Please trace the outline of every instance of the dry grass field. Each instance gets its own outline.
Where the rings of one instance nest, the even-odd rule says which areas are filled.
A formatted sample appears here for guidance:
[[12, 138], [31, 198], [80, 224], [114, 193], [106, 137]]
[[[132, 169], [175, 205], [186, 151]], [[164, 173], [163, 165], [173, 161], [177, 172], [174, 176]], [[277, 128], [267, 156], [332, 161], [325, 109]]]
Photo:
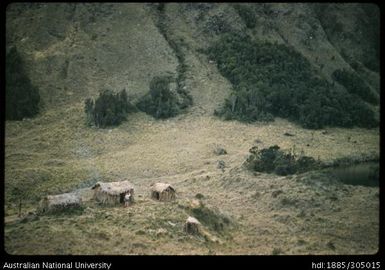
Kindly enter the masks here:
[[[286, 149], [294, 148], [316, 158], [327, 160], [348, 156], [378, 155], [378, 131], [355, 129], [328, 129], [326, 136], [319, 131], [304, 130], [280, 118], [269, 124], [244, 124], [236, 122], [224, 122], [211, 116], [184, 115], [179, 118], [163, 121], [156, 121], [141, 113], [136, 114], [120, 127], [109, 130], [99, 130], [83, 127], [82, 108], [79, 104], [63, 111], [57, 110], [36, 119], [19, 123], [6, 123], [6, 191], [17, 185], [25, 185], [32, 198], [39, 198], [47, 194], [57, 194], [91, 186], [95, 181], [115, 181], [128, 178], [135, 186], [137, 201], [131, 208], [115, 207], [101, 207], [90, 199], [84, 212], [40, 217], [27, 222], [16, 221], [17, 205], [10, 202], [13, 196], [6, 192], [6, 214], [5, 241], [7, 252], [19, 254], [186, 254], [271, 254], [275, 248], [285, 254], [338, 254], [375, 253], [378, 246], [379, 218], [379, 187], [352, 186], [326, 180], [316, 174], [281, 177], [265, 174], [253, 175], [242, 167], [250, 148], [258, 140], [261, 147], [277, 144]], [[183, 206], [190, 203], [198, 193], [203, 195], [203, 203], [216, 212], [228, 215], [231, 223], [221, 235], [217, 231], [210, 232], [221, 241], [215, 242], [186, 235], [183, 231], [183, 224], [189, 214]], [[150, 184], [159, 181], [171, 183], [177, 189], [177, 201], [169, 203], [159, 203], [150, 199]], [[38, 124], [39, 120], [50, 124], [50, 118], [58, 115], [69, 115], [65, 123], [52, 122], [47, 128]], [[213, 153], [216, 144], [226, 148], [227, 155], [218, 156]], [[36, 202], [23, 208], [24, 213], [35, 210]], [[226, 165], [224, 172], [216, 167], [219, 160], [223, 160]], [[284, 136], [285, 131], [296, 135], [292, 137]], [[346, 140], [350, 135], [352, 143]], [[302, 146], [309, 142], [309, 147]]]

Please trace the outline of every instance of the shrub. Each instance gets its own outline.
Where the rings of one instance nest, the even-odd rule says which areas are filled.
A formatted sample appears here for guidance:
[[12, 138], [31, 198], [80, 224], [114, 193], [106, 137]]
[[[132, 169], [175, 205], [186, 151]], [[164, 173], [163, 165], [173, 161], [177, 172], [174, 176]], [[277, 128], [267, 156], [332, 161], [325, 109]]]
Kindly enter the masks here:
[[40, 94], [37, 87], [33, 86], [24, 68], [24, 63], [20, 55], [15, 47], [12, 47], [6, 57], [6, 104], [6, 113], [5, 115], [7, 120], [21, 120], [25, 117], [34, 117], [39, 111]]
[[242, 5], [236, 4], [238, 5], [234, 5], [234, 7], [244, 22], [247, 28], [254, 28], [256, 24], [256, 19], [255, 14], [252, 9], [248, 6]]
[[[318, 17], [327, 35], [334, 41], [342, 35], [348, 36], [352, 43], [359, 45], [355, 49], [355, 58], [368, 68], [376, 72], [380, 72], [380, 10], [377, 5], [364, 3], [357, 4], [356, 9], [361, 10], [360, 15], [355, 18], [354, 30], [344, 29], [341, 18], [345, 17], [341, 14], [349, 10], [340, 9], [340, 17], [330, 12], [330, 6], [322, 3], [314, 5]], [[360, 51], [360, 56], [357, 57], [357, 51]]]
[[140, 110], [145, 112], [149, 114], [158, 119], [161, 118], [163, 119], [175, 116], [181, 111], [182, 107], [181, 102], [179, 102], [175, 93], [171, 91], [169, 85], [172, 80], [172, 78], [168, 76], [155, 76], [150, 83], [150, 88], [149, 93], [142, 98], [137, 104], [137, 106]]
[[157, 10], [161, 12], [163, 12], [165, 7], [165, 3], [160, 3], [158, 4], [157, 5]]
[[301, 157], [297, 159], [296, 163], [297, 171], [301, 173], [304, 172], [320, 167], [317, 161], [314, 158], [306, 156], [301, 156]]
[[223, 16], [219, 15], [214, 15], [209, 17], [204, 27], [205, 31], [214, 34], [218, 34], [225, 33], [231, 31], [231, 24], [228, 23]]
[[115, 126], [120, 125], [122, 121], [126, 120], [126, 117], [129, 112], [135, 111], [134, 107], [128, 100], [127, 94], [125, 90], [123, 90], [115, 95], [111, 90], [106, 90], [101, 92], [95, 102], [90, 98], [85, 101], [85, 105], [84, 109], [87, 116], [87, 125], [94, 125], [100, 128], [105, 128], [111, 126]]
[[[185, 56], [182, 49], [183, 46], [186, 45], [182, 39], [175, 39], [171, 33], [168, 29], [166, 16], [164, 12], [164, 8], [165, 4], [159, 4], [158, 7], [158, 19], [156, 25], [163, 36], [172, 50], [173, 50], [178, 61], [177, 72], [177, 76], [176, 83], [177, 85], [176, 92], [179, 97], [178, 105], [179, 109], [183, 110], [192, 105], [192, 97], [186, 89], [185, 85], [187, 66], [185, 62]], [[170, 78], [166, 76], [162, 78], [162, 77], [153, 78], [153, 81], [159, 81], [163, 80], [168, 84], [170, 82]], [[150, 103], [147, 97], [147, 100], [141, 100], [144, 102], [139, 104], [142, 105]], [[170, 117], [175, 115], [172, 115], [164, 117], [154, 117], [159, 118], [165, 118]], [[152, 89], [151, 84], [149, 89]], [[159, 7], [162, 6], [162, 8]]]
[[190, 210], [192, 215], [195, 217], [206, 226], [215, 231], [220, 233], [224, 230], [226, 226], [230, 225], [230, 219], [221, 213], [213, 210], [207, 207], [201, 203], [200, 207], [193, 208]]
[[227, 120], [232, 119], [249, 122], [258, 121], [271, 121], [276, 116], [294, 121], [306, 128], [317, 129], [325, 126], [360, 127], [372, 127], [378, 124], [375, 119], [374, 112], [358, 97], [337, 89], [331, 84], [317, 75], [306, 58], [291, 48], [281, 44], [254, 41], [244, 33], [232, 33], [223, 35], [220, 40], [207, 50], [209, 57], [216, 60], [219, 71], [233, 84], [233, 93], [215, 113]]
[[380, 10], [378, 6], [374, 4], [368, 4], [364, 3], [360, 5], [364, 10], [366, 14], [366, 18], [362, 18], [361, 22], [363, 30], [362, 32], [365, 36], [365, 40], [367, 40], [369, 46], [367, 47], [365, 52], [363, 55], [365, 56], [363, 60], [364, 65], [370, 69], [376, 72], [380, 72], [380, 24]]
[[286, 154], [280, 153], [275, 159], [273, 163], [274, 168], [274, 172], [278, 175], [288, 175], [296, 173], [297, 171], [296, 161], [293, 155], [289, 153], [290, 154]]
[[241, 121], [247, 122], [260, 121], [268, 122], [273, 120], [273, 117], [271, 113], [267, 112], [266, 102], [264, 97], [260, 92], [258, 88], [248, 89], [244, 89], [234, 92], [229, 98], [225, 100], [225, 105], [216, 112], [217, 115], [223, 115], [227, 120], [231, 119], [235, 119]]
[[267, 149], [263, 149], [254, 153], [257, 155], [257, 159], [255, 161], [254, 170], [256, 171], [263, 172], [267, 172], [271, 173], [274, 169], [274, 162], [277, 157], [279, 154], [279, 146], [276, 145], [272, 146]]
[[332, 75], [333, 79], [339, 83], [344, 86], [349, 93], [354, 94], [358, 96], [365, 101], [366, 101], [373, 104], [378, 104], [379, 101], [377, 97], [372, 91], [359, 76], [352, 72], [346, 70], [344, 70], [339, 69], [334, 71]]
[[274, 248], [272, 252], [272, 255], [278, 255], [283, 253], [282, 249], [280, 248]]
[[290, 153], [286, 153], [280, 149], [280, 147], [276, 145], [264, 149], [258, 150], [257, 146], [252, 147], [249, 151], [251, 155], [246, 162], [248, 169], [254, 171], [270, 173], [274, 173], [278, 175], [287, 175], [309, 171], [318, 168], [319, 166], [318, 162], [311, 157], [303, 156], [296, 158], [295, 154]]
[[226, 155], [227, 153], [227, 151], [223, 148], [221, 146], [217, 145], [214, 150], [213, 149], [214, 154], [219, 155]]

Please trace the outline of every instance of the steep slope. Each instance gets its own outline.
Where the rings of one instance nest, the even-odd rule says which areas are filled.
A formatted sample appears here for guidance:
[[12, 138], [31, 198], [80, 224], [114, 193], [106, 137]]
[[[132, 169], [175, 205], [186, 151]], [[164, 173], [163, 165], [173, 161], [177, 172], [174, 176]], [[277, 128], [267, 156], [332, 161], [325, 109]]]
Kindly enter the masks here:
[[[40, 4], [11, 4], [7, 11], [7, 46], [16, 45], [25, 57], [34, 83], [40, 88], [44, 103], [48, 106], [53, 103], [63, 104], [89, 96], [95, 96], [98, 91], [107, 88], [117, 91], [125, 88], [135, 98], [147, 91], [149, 82], [154, 75], [172, 74], [177, 77], [176, 69], [178, 62], [174, 52], [156, 26], [156, 6], [137, 4], [64, 4], [60, 5]], [[221, 104], [229, 91], [229, 85], [210, 86], [210, 81], [222, 81], [219, 77], [204, 79], [210, 76], [217, 74], [200, 50], [206, 48], [224, 32], [245, 32], [257, 39], [281, 43], [292, 47], [306, 57], [322, 76], [331, 82], [331, 74], [337, 69], [346, 69], [359, 74], [375, 91], [379, 92], [379, 79], [378, 70], [368, 69], [367, 59], [372, 59], [374, 67], [378, 55], [376, 31], [372, 26], [378, 25], [371, 15], [377, 11], [375, 6], [354, 4], [345, 5], [285, 4], [241, 4], [251, 10], [256, 19], [256, 24], [254, 28], [249, 29], [231, 4], [189, 4], [165, 4], [164, 12], [166, 20], [165, 24], [174, 42], [181, 40], [181, 49], [186, 55], [187, 66], [201, 72], [199, 77], [203, 85], [189, 86], [200, 81], [190, 77], [187, 87], [191, 92], [198, 106], [202, 102], [207, 102], [212, 105]], [[339, 29], [332, 28], [334, 20]], [[215, 94], [211, 99], [204, 96]], [[201, 91], [195, 95], [195, 90]]]
[[16, 3], [9, 6], [7, 12], [7, 37], [8, 45], [16, 45], [26, 58], [32, 80], [40, 89], [42, 97], [47, 108], [58, 105], [67, 104], [90, 96], [94, 96], [100, 91], [107, 88], [117, 92], [125, 88], [127, 92], [135, 97], [143, 95], [148, 89], [148, 84], [154, 75], [175, 74], [177, 61], [171, 49], [158, 31], [142, 4], [37, 4], [31, 4], [27, 7], [23, 4]]
[[[344, 59], [352, 68], [379, 93], [379, 86], [379, 36], [380, 32], [379, 25], [379, 8], [373, 4], [359, 5], [361, 4], [347, 4], [342, 7], [338, 5], [330, 5], [324, 6], [320, 5], [316, 10], [317, 15], [323, 28], [324, 28], [329, 40]], [[340, 16], [342, 10], [345, 16]]]

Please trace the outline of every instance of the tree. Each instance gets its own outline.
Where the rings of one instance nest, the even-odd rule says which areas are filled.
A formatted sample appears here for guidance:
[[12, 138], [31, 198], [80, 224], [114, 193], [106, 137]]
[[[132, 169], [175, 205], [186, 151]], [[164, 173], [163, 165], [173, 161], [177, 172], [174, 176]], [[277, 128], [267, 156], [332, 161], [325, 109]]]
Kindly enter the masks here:
[[357, 75], [353, 72], [343, 69], [344, 70], [339, 69], [335, 70], [332, 74], [333, 79], [337, 82], [344, 86], [349, 93], [354, 94], [358, 96], [365, 101], [366, 101], [373, 104], [378, 104], [379, 101], [377, 96], [373, 93], [370, 87], [366, 85], [366, 83]]
[[98, 98], [94, 101], [89, 98], [85, 100], [85, 105], [84, 109], [87, 116], [87, 125], [94, 125], [101, 128], [105, 128], [111, 126], [116, 126], [126, 119], [127, 114], [131, 112], [135, 111], [135, 107], [129, 102], [126, 91], [124, 90], [116, 94], [109, 90], [105, 90], [100, 93]]
[[239, 15], [243, 20], [247, 28], [254, 28], [256, 24], [256, 19], [255, 14], [252, 9], [248, 6], [238, 4], [234, 6]]
[[6, 57], [6, 120], [21, 120], [26, 117], [34, 117], [39, 111], [40, 94], [37, 87], [33, 86], [25, 71], [24, 64], [20, 55], [15, 47], [12, 47]]
[[248, 150], [251, 154], [247, 159], [245, 164], [249, 170], [261, 172], [272, 173], [279, 175], [288, 175], [297, 173], [301, 173], [319, 168], [320, 164], [314, 158], [306, 156], [300, 156], [298, 159], [294, 152], [285, 152], [281, 150], [279, 146], [275, 145], [260, 150], [255, 146]]
[[93, 123], [94, 119], [94, 103], [92, 99], [90, 98], [89, 98], [85, 100], [85, 105], [84, 109], [87, 116], [87, 124], [90, 125]]
[[141, 110], [151, 115], [157, 119], [163, 119], [175, 116], [182, 110], [182, 107], [186, 107], [182, 103], [178, 101], [176, 94], [171, 91], [169, 86], [172, 78], [168, 76], [156, 76], [151, 80], [149, 93], [146, 95], [138, 102], [137, 107]]
[[316, 74], [307, 59], [292, 48], [285, 45], [266, 42], [254, 41], [249, 36], [236, 33], [230, 33], [224, 35], [207, 50], [210, 59], [215, 59], [219, 70], [233, 85], [233, 92], [220, 109], [215, 111], [215, 114], [227, 120], [234, 119], [247, 122], [254, 121], [272, 121], [274, 116], [285, 118], [300, 124], [305, 128], [316, 129], [326, 126], [337, 126], [350, 127], [355, 126], [372, 128], [378, 124], [373, 111], [363, 100], [377, 104], [379, 99], [358, 76], [342, 71], [335, 71], [334, 76], [335, 80], [339, 80], [349, 91], [341, 91], [332, 84]]

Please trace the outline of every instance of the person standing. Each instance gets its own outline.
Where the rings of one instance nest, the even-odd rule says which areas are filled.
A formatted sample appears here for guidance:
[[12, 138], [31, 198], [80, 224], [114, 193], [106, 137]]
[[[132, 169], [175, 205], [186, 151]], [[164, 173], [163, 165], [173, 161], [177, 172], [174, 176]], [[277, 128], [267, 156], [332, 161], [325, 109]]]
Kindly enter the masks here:
[[132, 196], [130, 192], [128, 191], [125, 195], [124, 199], [125, 207], [128, 207], [130, 205], [131, 201], [131, 196]]

